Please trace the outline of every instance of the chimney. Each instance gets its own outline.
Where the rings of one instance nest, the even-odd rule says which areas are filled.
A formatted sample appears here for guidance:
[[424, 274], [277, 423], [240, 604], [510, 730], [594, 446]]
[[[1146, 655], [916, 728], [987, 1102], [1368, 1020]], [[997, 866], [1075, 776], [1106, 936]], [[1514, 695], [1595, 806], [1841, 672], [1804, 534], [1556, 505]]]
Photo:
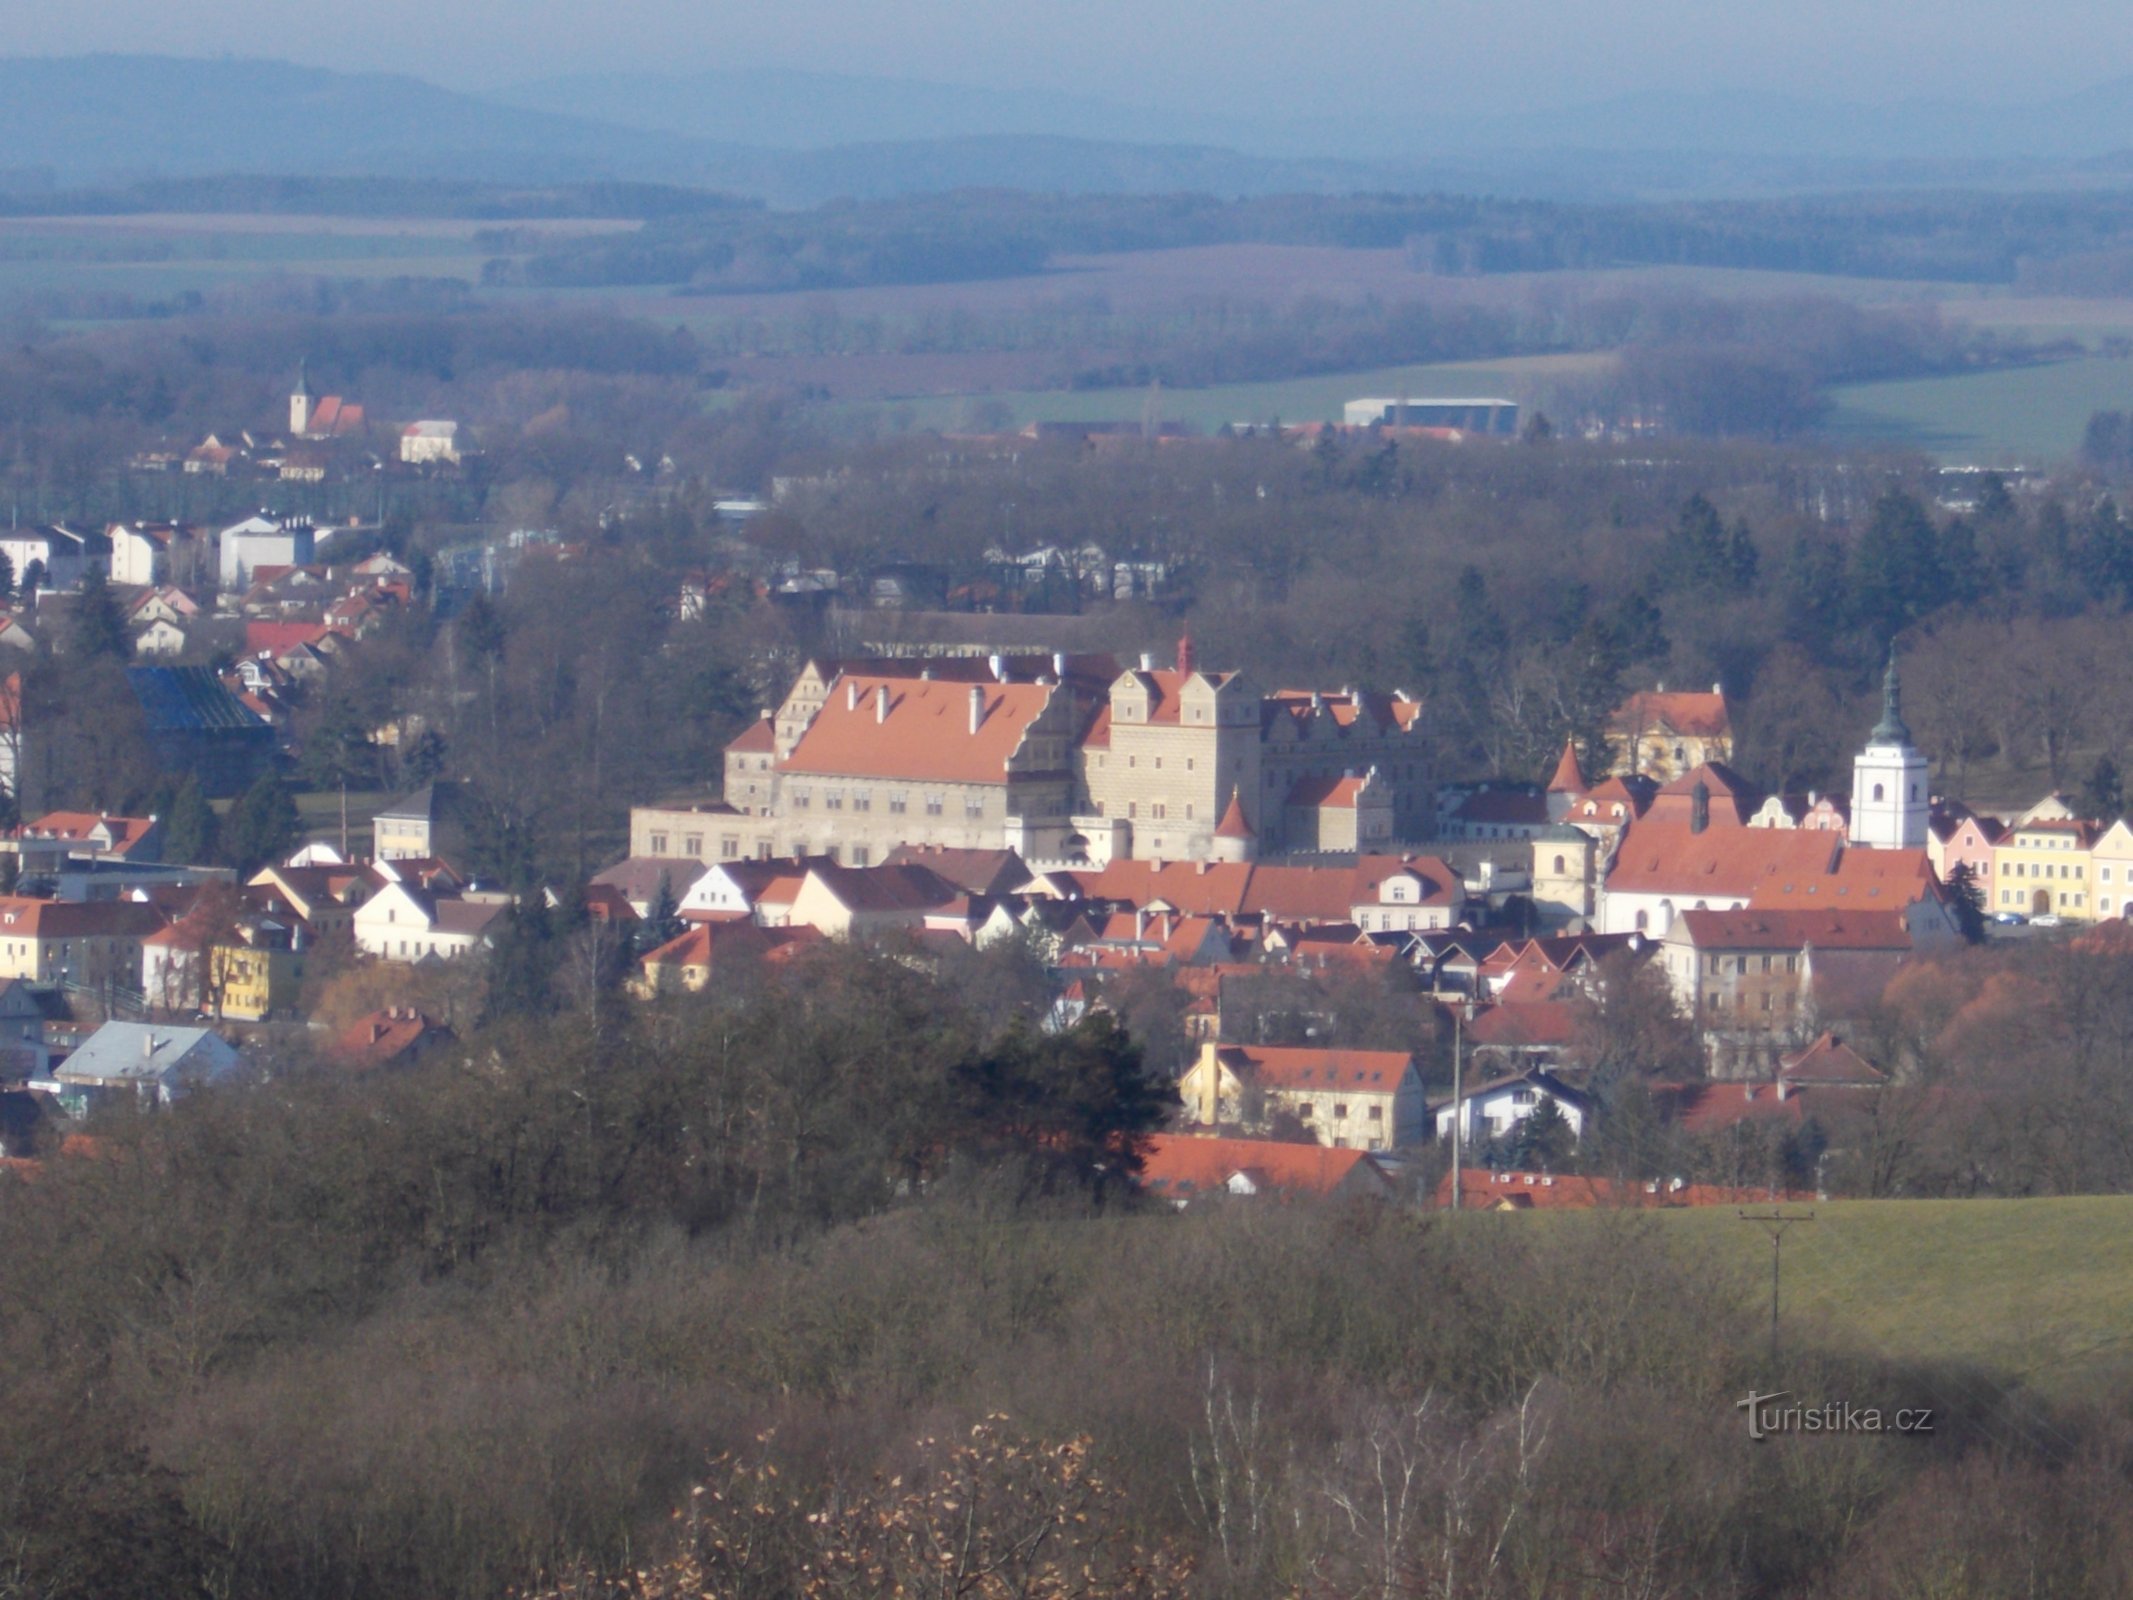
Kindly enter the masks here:
[[1154, 658], [1152, 653], [1143, 652], [1139, 657], [1140, 671], [1149, 672], [1154, 670]]
[[142, 1054], [144, 1060], [152, 1060], [156, 1047], [156, 1040], [152, 1029], [144, 1030], [142, 1038]]
[[1135, 915], [1135, 939], [1137, 943], [1144, 939], [1146, 930], [1146, 918], [1147, 914], [1145, 908], [1136, 908]]
[[997, 682], [1004, 683], [1008, 681], [1006, 656], [998, 653], [994, 653], [988, 656], [987, 665], [993, 679]]
[[1700, 778], [1691, 790], [1691, 813], [1690, 826], [1693, 834], [1700, 834], [1708, 828], [1710, 820], [1710, 791], [1706, 782]]
[[847, 712], [856, 711], [859, 692], [858, 683], [854, 680], [847, 680]]
[[877, 723], [885, 723], [889, 711], [890, 701], [889, 690], [885, 684], [877, 687], [875, 708]]
[[969, 732], [974, 735], [978, 732], [984, 720], [985, 714], [984, 692], [982, 686], [972, 685], [969, 694]]
[[1062, 651], [1055, 651], [1052, 656], [1053, 675], [1063, 681], [1067, 668], [1067, 654]]
[[1177, 647], [1176, 664], [1178, 672], [1182, 675], [1191, 675], [1196, 669], [1196, 652], [1188, 629], [1181, 634]]

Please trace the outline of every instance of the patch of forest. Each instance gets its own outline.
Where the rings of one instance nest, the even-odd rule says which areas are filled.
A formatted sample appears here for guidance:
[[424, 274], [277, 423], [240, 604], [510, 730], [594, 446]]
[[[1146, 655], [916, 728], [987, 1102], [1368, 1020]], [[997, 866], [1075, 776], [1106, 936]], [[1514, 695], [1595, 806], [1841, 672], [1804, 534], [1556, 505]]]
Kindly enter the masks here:
[[671, 286], [704, 293], [959, 281], [1039, 272], [1056, 256], [1250, 242], [1407, 250], [1418, 273], [1461, 276], [1649, 265], [1701, 266], [1975, 283], [2009, 283], [2029, 264], [2133, 245], [2133, 192], [1874, 194], [1756, 200], [1581, 204], [1444, 195], [1279, 196], [1226, 199], [1210, 195], [1078, 196], [986, 190], [824, 205], [802, 213], [730, 208], [657, 217], [637, 235], [557, 242], [524, 261], [497, 259], [491, 281], [542, 286]]

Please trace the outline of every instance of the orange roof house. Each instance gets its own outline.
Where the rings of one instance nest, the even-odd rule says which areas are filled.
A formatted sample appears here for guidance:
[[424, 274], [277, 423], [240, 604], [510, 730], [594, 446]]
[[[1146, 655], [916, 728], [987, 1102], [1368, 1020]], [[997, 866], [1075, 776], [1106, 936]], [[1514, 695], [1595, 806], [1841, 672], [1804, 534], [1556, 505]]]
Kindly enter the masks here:
[[1408, 1053], [1395, 1051], [1295, 1048], [1206, 1042], [1178, 1085], [1188, 1118], [1205, 1127], [1256, 1125], [1277, 1111], [1290, 1113], [1312, 1128], [1322, 1142], [1345, 1147], [1388, 1150], [1420, 1139], [1424, 1132], [1423, 1084]]
[[1144, 1145], [1139, 1184], [1145, 1192], [1181, 1207], [1213, 1197], [1265, 1195], [1327, 1197], [1360, 1195], [1375, 1198], [1390, 1197], [1393, 1184], [1367, 1151], [1293, 1142], [1168, 1134], [1151, 1136]]
[[1615, 771], [1644, 773], [1665, 783], [1703, 762], [1730, 760], [1733, 742], [1730, 712], [1721, 688], [1714, 684], [1709, 692], [1669, 692], [1663, 687], [1631, 694], [1608, 719], [1607, 734]]

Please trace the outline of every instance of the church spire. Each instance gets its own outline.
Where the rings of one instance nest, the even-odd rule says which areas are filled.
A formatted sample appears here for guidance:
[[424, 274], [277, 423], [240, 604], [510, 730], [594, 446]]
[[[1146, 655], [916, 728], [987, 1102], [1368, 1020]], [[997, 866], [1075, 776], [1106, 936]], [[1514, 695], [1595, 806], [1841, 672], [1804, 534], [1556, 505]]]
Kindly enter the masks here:
[[298, 378], [291, 395], [309, 399], [312, 394], [308, 381], [308, 357], [300, 357]]
[[1871, 742], [1878, 745], [1910, 745], [1912, 736], [1901, 716], [1896, 644], [1891, 639], [1884, 681], [1884, 700], [1882, 716], [1870, 735]]

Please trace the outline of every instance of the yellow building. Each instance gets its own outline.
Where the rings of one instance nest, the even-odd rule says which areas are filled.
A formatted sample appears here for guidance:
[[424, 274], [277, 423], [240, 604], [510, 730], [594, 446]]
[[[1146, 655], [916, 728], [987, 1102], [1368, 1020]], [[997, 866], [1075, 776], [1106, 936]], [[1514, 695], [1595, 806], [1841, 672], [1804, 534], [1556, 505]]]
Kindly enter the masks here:
[[1197, 1125], [1261, 1127], [1277, 1112], [1291, 1112], [1322, 1144], [1343, 1148], [1387, 1150], [1415, 1142], [1427, 1134], [1424, 1092], [1410, 1054], [1394, 1051], [1291, 1048], [1223, 1044], [1203, 1041], [1199, 1057], [1177, 1085], [1188, 1115]]
[[[2100, 829], [2095, 822], [2069, 818], [2033, 817], [2014, 824], [1993, 848], [1993, 902], [1988, 909], [1993, 913], [2010, 912], [2033, 918], [2047, 915], [2074, 921], [2093, 921], [2100, 915], [2099, 890], [2093, 854]], [[2123, 881], [2111, 898], [2122, 906]], [[2115, 868], [2114, 875], [2123, 880], [2123, 868]]]
[[294, 949], [261, 947], [239, 942], [212, 946], [210, 967], [214, 975], [213, 992], [220, 997], [215, 1009], [221, 1018], [255, 1021], [296, 1012], [304, 973], [304, 952]]
[[2096, 920], [2133, 917], [2133, 826], [2122, 818], [2114, 822], [2096, 841], [2091, 852]]
[[1657, 689], [1633, 694], [1610, 716], [1606, 734], [1613, 771], [1619, 774], [1642, 774], [1665, 784], [1702, 765], [1731, 762], [1733, 745], [1730, 711], [1721, 688], [1714, 684], [1709, 692], [1667, 691], [1662, 683]]

